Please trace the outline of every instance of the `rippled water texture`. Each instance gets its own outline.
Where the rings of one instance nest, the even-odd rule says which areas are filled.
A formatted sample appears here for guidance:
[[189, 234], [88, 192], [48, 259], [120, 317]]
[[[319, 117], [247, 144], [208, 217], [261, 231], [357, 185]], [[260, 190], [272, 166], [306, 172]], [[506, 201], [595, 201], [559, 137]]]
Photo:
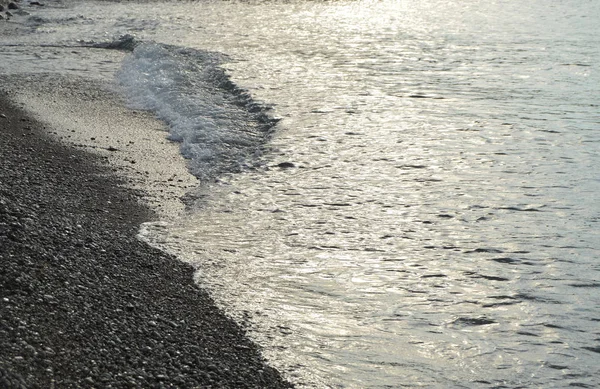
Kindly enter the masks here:
[[264, 158], [269, 168], [225, 177], [199, 190], [194, 212], [178, 222], [145, 225], [145, 237], [179, 254], [198, 268], [198, 282], [208, 287], [227, 310], [247, 322], [273, 362], [306, 385], [361, 388], [406, 387], [456, 388], [491, 387], [600, 387], [600, 235], [599, 115], [600, 3], [592, 1], [387, 1], [287, 2], [211, 2], [162, 5], [98, 4], [68, 11], [88, 14], [75, 25], [66, 23], [54, 28], [68, 41], [80, 34], [100, 41], [104, 31], [135, 34], [138, 38], [223, 53], [231, 60], [225, 65], [236, 83], [247, 88], [254, 97], [274, 106], [274, 114], [283, 118]]
[[591, 2], [564, 2], [553, 7], [541, 2], [481, 2], [363, 2], [232, 5], [211, 11], [205, 34], [214, 36], [210, 48], [230, 53], [236, 61], [228, 65], [235, 78], [263, 100], [276, 104], [276, 112], [284, 118], [272, 147], [269, 171], [230, 178], [208, 189], [194, 216], [169, 230], [164, 241], [183, 251], [188, 259], [199, 266], [198, 280], [212, 288], [222, 302], [248, 312], [272, 358], [296, 367], [299, 375], [313, 373], [315, 382], [346, 387], [593, 387], [599, 385], [599, 190], [598, 37], [599, 7]]

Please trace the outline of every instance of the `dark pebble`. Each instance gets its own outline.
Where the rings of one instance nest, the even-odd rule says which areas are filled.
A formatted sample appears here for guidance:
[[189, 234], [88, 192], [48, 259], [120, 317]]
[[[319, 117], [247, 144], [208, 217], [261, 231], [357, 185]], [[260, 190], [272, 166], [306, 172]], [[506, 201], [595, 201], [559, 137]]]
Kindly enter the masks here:
[[277, 167], [284, 169], [290, 168], [294, 168], [296, 165], [294, 163], [290, 162], [282, 162], [277, 165]]

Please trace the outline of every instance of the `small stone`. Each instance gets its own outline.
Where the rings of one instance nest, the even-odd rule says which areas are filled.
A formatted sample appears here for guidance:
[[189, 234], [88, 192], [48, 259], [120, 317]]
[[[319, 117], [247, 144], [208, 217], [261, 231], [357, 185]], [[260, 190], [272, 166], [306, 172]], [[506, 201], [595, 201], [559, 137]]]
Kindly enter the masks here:
[[292, 168], [296, 165], [291, 162], [282, 162], [277, 165], [278, 167], [284, 169], [288, 168]]
[[8, 5], [8, 9], [16, 10], [20, 8], [19, 7], [15, 2], [10, 2]]

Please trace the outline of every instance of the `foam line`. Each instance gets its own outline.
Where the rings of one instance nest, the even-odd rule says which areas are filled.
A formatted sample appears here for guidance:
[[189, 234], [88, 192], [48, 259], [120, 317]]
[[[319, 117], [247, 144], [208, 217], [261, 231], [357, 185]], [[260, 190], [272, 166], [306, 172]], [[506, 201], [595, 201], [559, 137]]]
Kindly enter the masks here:
[[169, 139], [181, 143], [180, 151], [188, 159], [191, 172], [201, 180], [211, 180], [224, 172], [235, 172], [255, 163], [271, 133], [276, 121], [267, 114], [267, 108], [252, 100], [248, 93], [235, 85], [220, 66], [225, 57], [221, 54], [154, 43], [140, 43], [124, 61], [117, 77], [133, 107], [154, 111], [158, 118], [166, 122], [170, 129]]

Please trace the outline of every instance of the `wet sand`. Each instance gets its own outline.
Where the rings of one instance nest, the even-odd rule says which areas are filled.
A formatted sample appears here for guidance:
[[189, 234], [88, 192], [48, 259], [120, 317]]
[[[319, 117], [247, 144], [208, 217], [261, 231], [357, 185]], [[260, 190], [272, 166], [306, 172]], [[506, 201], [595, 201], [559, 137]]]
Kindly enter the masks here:
[[64, 77], [46, 74], [15, 77], [5, 77], [9, 96], [35, 118], [47, 123], [50, 129], [47, 133], [53, 138], [69, 146], [95, 154], [110, 163], [113, 170], [126, 179], [128, 187], [141, 190], [143, 202], [153, 210], [161, 220], [176, 218], [184, 211], [185, 205], [182, 200], [189, 191], [199, 185], [198, 179], [190, 174], [186, 166], [186, 162], [179, 151], [179, 144], [167, 140], [168, 128], [150, 112], [130, 109], [112, 84], [95, 80], [76, 77]]
[[243, 329], [227, 317], [216, 307], [208, 294], [193, 283], [193, 268], [150, 246], [135, 238], [142, 222], [156, 219], [157, 215], [141, 201], [147, 194], [130, 186], [101, 153], [92, 153], [62, 144], [48, 135], [56, 131], [30, 117], [0, 93], [0, 388], [124, 387], [282, 388], [291, 386], [277, 371], [266, 365], [257, 345], [248, 340]]

